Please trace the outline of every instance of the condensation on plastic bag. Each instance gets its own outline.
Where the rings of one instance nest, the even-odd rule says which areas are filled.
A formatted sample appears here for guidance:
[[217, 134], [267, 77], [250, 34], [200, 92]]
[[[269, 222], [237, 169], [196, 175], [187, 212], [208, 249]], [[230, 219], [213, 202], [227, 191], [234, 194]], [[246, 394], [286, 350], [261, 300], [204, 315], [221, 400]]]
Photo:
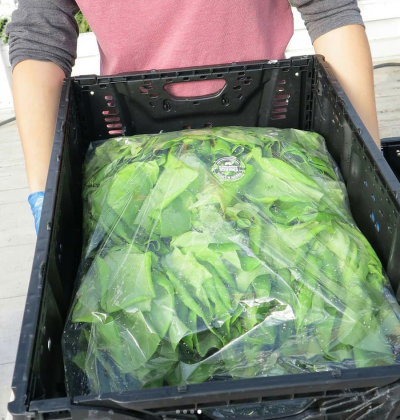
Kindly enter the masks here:
[[84, 169], [84, 246], [76, 293], [63, 339], [67, 384], [70, 393], [119, 391], [203, 382], [395, 364], [400, 332], [399, 309], [375, 252], [355, 225], [348, 206], [345, 187], [321, 137], [314, 133], [291, 130], [227, 127], [120, 138], [94, 144], [89, 150]]

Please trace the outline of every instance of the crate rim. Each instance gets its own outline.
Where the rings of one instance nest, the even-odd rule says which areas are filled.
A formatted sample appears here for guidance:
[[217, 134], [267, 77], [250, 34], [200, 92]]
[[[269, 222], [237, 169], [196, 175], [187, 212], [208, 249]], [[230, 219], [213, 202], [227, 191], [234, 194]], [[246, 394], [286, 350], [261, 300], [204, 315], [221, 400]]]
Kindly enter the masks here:
[[[313, 398], [307, 394], [319, 392], [324, 393], [331, 391], [337, 391], [343, 389], [343, 383], [348, 384], [347, 389], [355, 390], [369, 388], [365, 383], [369, 379], [377, 380], [378, 376], [374, 374], [376, 370], [380, 371], [380, 380], [385, 382], [385, 386], [397, 383], [400, 377], [400, 365], [378, 367], [341, 370], [340, 369], [329, 371], [288, 375], [213, 382], [181, 386], [169, 386], [145, 390], [130, 391], [115, 393], [101, 393], [101, 400], [97, 394], [72, 397], [73, 402], [78, 404], [106, 400], [118, 403], [134, 404], [138, 408], [150, 408], [148, 404], [156, 402], [159, 409], [174, 406], [178, 399], [180, 404], [195, 404], [200, 403], [199, 398], [215, 397], [215, 402], [226, 402], [235, 403], [235, 400], [250, 398], [258, 398], [275, 397], [285, 399], [289, 397]], [[160, 390], [164, 399], [160, 402]], [[196, 397], [196, 401], [190, 400]]]
[[84, 86], [106, 83], [116, 83], [130, 81], [136, 81], [169, 79], [174, 78], [178, 80], [183, 77], [190, 76], [194, 77], [207, 75], [213, 77], [219, 74], [236, 73], [244, 71], [256, 71], [264, 69], [301, 67], [307, 64], [316, 57], [323, 59], [323, 55], [305, 55], [279, 60], [264, 60], [248, 61], [218, 64], [219, 65], [182, 67], [177, 69], [157, 69], [121, 73], [114, 75], [84, 75], [64, 78], [64, 82], [71, 80], [76, 81], [79, 85]]

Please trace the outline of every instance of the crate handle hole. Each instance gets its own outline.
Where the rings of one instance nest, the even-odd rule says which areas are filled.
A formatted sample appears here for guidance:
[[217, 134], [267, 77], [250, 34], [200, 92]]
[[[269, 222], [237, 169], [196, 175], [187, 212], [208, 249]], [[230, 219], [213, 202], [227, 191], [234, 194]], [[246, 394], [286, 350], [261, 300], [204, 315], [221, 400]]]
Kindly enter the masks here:
[[374, 202], [376, 201], [376, 199], [375, 195], [372, 195], [371, 197]]
[[51, 351], [52, 343], [51, 338], [49, 338], [47, 344], [48, 350]]
[[116, 123], [114, 124], [107, 124], [107, 128], [121, 128], [122, 126], [122, 124], [120, 123]]
[[200, 79], [205, 80], [207, 77], [208, 76], [202, 75], [201, 74]]
[[[190, 82], [190, 91], [186, 94], [186, 90], [189, 85], [185, 82], [177, 82], [170, 84], [164, 86], [164, 89], [172, 98], [177, 100], [189, 98], [193, 99], [197, 98], [217, 96], [224, 90], [226, 86], [226, 82], [224, 79], [220, 80], [213, 79], [215, 80], [198, 80]], [[180, 88], [183, 90], [180, 93]]]
[[182, 127], [184, 130], [190, 130], [191, 128], [191, 126], [190, 125], [186, 125]]
[[233, 90], [237, 91], [242, 89], [243, 88], [239, 85], [235, 85], [234, 87], [233, 85]]
[[371, 212], [370, 217], [373, 222], [375, 222], [375, 216], [373, 212]]
[[99, 85], [100, 89], [106, 89], [107, 85], [105, 84], [101, 84]]
[[111, 130], [110, 129], [109, 134], [112, 135], [124, 134], [124, 131], [122, 130]]
[[286, 80], [284, 79], [282, 79], [278, 81], [278, 85], [285, 85], [286, 84]]
[[284, 87], [280, 87], [278, 86], [276, 90], [276, 92], [283, 92], [285, 90]]
[[204, 126], [206, 128], [212, 128], [212, 123], [205, 123]]
[[107, 95], [105, 96], [105, 100], [110, 101], [112, 101], [113, 100], [113, 96]]
[[378, 233], [380, 232], [380, 226], [378, 222], [376, 222], [375, 226]]
[[115, 103], [113, 102], [109, 102], [108, 101], [107, 106], [112, 108], [115, 107]]

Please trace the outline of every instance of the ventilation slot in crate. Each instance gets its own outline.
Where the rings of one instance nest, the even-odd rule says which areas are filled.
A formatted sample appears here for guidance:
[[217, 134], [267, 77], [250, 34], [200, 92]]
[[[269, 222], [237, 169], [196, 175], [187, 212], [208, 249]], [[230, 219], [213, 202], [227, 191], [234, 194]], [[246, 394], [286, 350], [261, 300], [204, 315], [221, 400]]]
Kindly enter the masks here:
[[272, 116], [271, 119], [274, 120], [283, 120], [287, 118], [287, 112], [290, 98], [290, 94], [286, 93], [285, 92], [286, 79], [280, 79], [277, 84], [276, 91], [273, 102]]
[[124, 130], [122, 124], [120, 121], [120, 117], [117, 110], [111, 108], [115, 108], [115, 104], [113, 96], [107, 94], [104, 98], [106, 102], [107, 107], [112, 109], [102, 111], [106, 125], [109, 135], [124, 135]]

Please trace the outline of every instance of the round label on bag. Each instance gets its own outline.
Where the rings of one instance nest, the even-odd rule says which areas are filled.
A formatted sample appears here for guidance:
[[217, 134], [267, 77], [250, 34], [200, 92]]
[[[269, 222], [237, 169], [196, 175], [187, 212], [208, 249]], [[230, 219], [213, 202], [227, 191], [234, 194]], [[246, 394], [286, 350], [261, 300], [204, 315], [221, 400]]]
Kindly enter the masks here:
[[238, 158], [234, 157], [222, 157], [215, 162], [212, 167], [211, 170], [215, 177], [222, 181], [235, 181], [241, 179], [244, 175], [245, 171], [245, 167], [244, 163], [239, 160]]

